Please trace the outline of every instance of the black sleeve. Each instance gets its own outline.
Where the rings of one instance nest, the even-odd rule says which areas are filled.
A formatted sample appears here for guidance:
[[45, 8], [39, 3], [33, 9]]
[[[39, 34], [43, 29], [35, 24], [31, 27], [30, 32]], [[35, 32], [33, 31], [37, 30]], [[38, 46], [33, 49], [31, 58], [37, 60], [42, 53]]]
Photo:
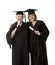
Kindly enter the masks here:
[[14, 28], [13, 26], [13, 24], [7, 33], [6, 36], [7, 43], [9, 44], [10, 48], [11, 48], [13, 38], [12, 40], [11, 35], [11, 33]]
[[47, 27], [43, 21], [42, 21], [40, 26], [41, 30], [41, 38], [45, 43], [47, 40], [47, 38], [49, 34], [49, 31]]
[[29, 25], [30, 27], [30, 22], [27, 22], [28, 32], [28, 43], [27, 48], [28, 46], [28, 52], [30, 52], [30, 32]]

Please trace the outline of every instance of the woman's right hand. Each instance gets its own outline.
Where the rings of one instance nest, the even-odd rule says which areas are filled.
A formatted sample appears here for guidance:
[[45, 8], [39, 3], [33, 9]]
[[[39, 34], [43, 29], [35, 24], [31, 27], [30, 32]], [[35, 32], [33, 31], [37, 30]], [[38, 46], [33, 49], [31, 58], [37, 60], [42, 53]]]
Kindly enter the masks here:
[[34, 34], [40, 35], [40, 32], [37, 30], [33, 31], [36, 33]]

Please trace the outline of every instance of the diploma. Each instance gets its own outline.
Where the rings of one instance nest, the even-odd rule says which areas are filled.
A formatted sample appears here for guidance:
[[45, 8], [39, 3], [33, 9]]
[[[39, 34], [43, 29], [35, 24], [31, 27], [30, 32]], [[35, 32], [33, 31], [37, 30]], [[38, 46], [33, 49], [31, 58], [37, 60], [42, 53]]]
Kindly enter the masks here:
[[33, 29], [30, 25], [29, 28], [29, 29], [33, 31], [34, 31], [34, 27]]

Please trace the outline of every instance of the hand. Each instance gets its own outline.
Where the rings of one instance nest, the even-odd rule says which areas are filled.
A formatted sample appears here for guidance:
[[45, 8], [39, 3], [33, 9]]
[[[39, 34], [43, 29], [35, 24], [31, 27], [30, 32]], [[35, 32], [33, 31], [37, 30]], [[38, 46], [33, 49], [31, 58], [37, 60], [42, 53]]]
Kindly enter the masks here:
[[36, 33], [34, 34], [40, 35], [40, 32], [37, 30], [33, 31]]
[[17, 29], [16, 27], [12, 32], [11, 35], [12, 39], [15, 35], [15, 33]]

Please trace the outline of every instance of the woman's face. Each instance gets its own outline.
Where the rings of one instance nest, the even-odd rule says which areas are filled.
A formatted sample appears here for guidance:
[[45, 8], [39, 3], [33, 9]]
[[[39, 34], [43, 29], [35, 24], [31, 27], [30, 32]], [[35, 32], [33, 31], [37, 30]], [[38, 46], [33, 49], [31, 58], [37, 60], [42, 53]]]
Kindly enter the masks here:
[[16, 16], [17, 21], [23, 21], [23, 15], [19, 14], [17, 15]]
[[30, 22], [34, 22], [35, 20], [35, 15], [34, 14], [30, 14], [28, 17], [28, 18]]

